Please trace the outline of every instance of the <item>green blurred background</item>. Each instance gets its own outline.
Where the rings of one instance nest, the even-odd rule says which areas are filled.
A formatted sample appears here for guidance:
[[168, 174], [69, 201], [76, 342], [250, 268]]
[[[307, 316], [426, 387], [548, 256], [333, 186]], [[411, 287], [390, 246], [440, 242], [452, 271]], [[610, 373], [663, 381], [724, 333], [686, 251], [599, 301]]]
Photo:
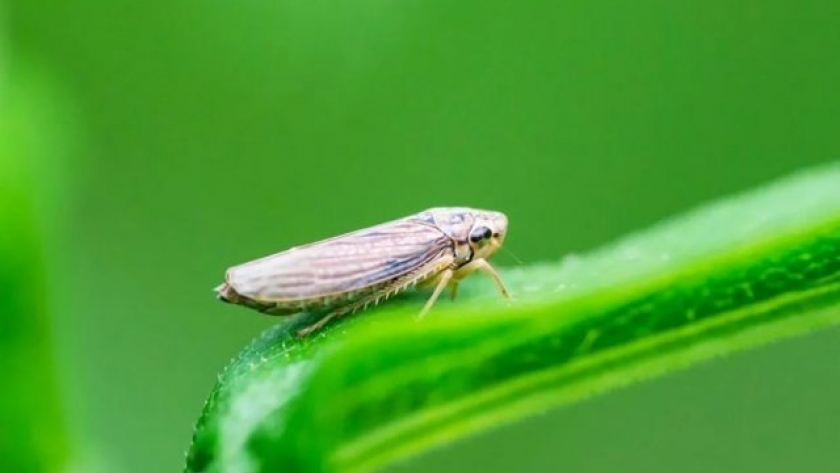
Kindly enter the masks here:
[[[512, 221], [507, 247], [527, 263], [585, 250], [720, 195], [742, 190], [807, 166], [840, 158], [840, 1], [589, 2], [257, 0], [239, 1], [6, 0], [0, 6], [0, 138], [8, 202], [31, 202], [31, 220], [18, 226], [40, 263], [0, 268], [38, 289], [40, 306], [8, 305], [2, 318], [34, 321], [20, 336], [50, 341], [36, 354], [16, 352], [46, 376], [54, 356], [61, 418], [42, 434], [58, 437], [65, 422], [70, 454], [81, 472], [180, 471], [194, 422], [222, 366], [272, 320], [216, 302], [211, 291], [227, 266], [298, 244], [438, 205], [470, 205], [504, 210]], [[840, 471], [834, 448], [840, 443], [840, 380], [836, 368], [840, 332], [835, 330], [716, 362], [473, 439], [400, 466], [395, 471], [810, 471]], [[499, 264], [517, 264], [501, 254]]]

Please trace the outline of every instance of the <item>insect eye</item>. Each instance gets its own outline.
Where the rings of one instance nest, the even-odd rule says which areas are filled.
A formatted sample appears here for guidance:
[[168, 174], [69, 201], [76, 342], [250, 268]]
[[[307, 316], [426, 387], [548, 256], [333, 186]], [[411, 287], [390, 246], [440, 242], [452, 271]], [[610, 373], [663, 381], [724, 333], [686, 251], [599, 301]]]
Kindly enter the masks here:
[[476, 243], [480, 242], [480, 241], [489, 239], [492, 235], [492, 231], [486, 227], [476, 227], [471, 233], [469, 238], [471, 242]]

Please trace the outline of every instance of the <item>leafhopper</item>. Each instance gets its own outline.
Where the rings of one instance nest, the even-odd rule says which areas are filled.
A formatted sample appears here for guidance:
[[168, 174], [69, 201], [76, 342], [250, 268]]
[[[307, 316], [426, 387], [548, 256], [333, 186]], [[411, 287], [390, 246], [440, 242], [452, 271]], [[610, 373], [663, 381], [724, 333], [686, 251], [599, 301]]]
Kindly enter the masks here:
[[510, 296], [500, 276], [487, 260], [504, 244], [509, 219], [501, 212], [461, 207], [440, 207], [429, 209], [406, 217], [291, 249], [229, 268], [224, 283], [215, 288], [219, 300], [244, 306], [269, 315], [290, 315], [302, 312], [324, 312], [318, 321], [298, 331], [298, 336], [303, 337], [318, 330], [335, 318], [354, 313], [411, 288], [434, 289], [418, 316], [423, 317], [434, 304], [444, 289], [448, 287], [452, 298], [456, 297], [459, 282], [472, 272], [479, 271], [489, 275], [504, 297]]

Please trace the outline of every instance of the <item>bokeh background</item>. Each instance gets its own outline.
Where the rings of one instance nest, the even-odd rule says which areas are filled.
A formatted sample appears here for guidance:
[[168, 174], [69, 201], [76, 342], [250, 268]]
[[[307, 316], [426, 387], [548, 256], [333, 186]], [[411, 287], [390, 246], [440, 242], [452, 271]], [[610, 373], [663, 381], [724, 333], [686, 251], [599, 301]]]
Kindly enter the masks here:
[[[241, 347], [275, 321], [216, 302], [211, 292], [227, 266], [298, 244], [438, 205], [468, 205], [505, 210], [512, 222], [506, 246], [527, 264], [586, 250], [708, 200], [840, 157], [840, 1], [510, 1], [262, 0], [230, 1], [6, 0], [0, 6], [0, 138], [7, 201], [31, 211], [11, 247], [28, 249], [8, 252], [3, 265], [39, 304], [8, 303], [0, 318], [19, 321], [20, 334], [41, 341], [19, 351], [39, 393], [50, 392], [54, 372], [56, 399], [40, 433], [75, 462], [78, 472], [180, 472], [195, 420], [220, 370]], [[840, 377], [836, 369], [840, 332], [833, 330], [722, 360], [471, 439], [395, 467], [394, 471], [732, 471], [839, 471]], [[501, 254], [499, 264], [518, 264]]]

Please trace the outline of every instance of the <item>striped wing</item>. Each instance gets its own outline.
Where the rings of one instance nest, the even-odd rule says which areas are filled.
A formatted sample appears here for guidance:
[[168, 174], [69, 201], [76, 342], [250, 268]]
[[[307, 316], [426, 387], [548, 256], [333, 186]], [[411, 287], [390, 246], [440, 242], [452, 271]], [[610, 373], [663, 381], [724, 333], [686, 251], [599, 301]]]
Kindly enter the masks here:
[[362, 290], [398, 277], [418, 268], [451, 250], [451, 240], [437, 228], [417, 219], [410, 218], [395, 221], [293, 249], [234, 267], [228, 270], [227, 283], [238, 293], [255, 301], [266, 303], [282, 303], [334, 297]]

